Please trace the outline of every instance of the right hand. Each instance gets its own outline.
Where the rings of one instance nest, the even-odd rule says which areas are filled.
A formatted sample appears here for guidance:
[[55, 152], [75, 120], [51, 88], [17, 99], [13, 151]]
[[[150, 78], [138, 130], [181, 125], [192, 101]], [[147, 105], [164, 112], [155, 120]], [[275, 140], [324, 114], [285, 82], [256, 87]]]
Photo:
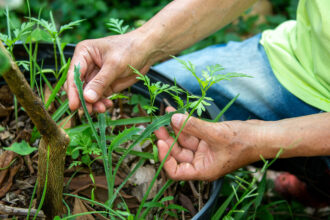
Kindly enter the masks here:
[[81, 79], [84, 83], [84, 96], [88, 111], [103, 112], [113, 104], [107, 97], [114, 93], [118, 92], [129, 87], [137, 81], [136, 76], [128, 66], [129, 64], [138, 70], [145, 75], [150, 67], [154, 63], [150, 61], [151, 53], [149, 53], [148, 46], [143, 40], [143, 36], [136, 31], [131, 32], [123, 35], [116, 35], [98, 39], [81, 41], [76, 47], [74, 54], [68, 73], [67, 80], [64, 87], [68, 95], [70, 110], [77, 110], [81, 105], [76, 86], [74, 82], [74, 66], [80, 64]]

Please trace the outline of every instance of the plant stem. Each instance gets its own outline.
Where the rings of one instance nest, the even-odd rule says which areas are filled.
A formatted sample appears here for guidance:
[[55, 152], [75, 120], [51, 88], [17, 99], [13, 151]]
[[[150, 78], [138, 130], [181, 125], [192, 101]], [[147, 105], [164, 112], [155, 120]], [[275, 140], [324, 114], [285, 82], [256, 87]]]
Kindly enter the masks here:
[[9, 14], [9, 9], [7, 5], [6, 8], [6, 15], [7, 27], [8, 37], [11, 41], [12, 38], [11, 37], [10, 19]]
[[[162, 168], [163, 168], [164, 164], [170, 153], [175, 143], [177, 143], [178, 138], [181, 133], [183, 130], [188, 120], [192, 115], [196, 109], [198, 105], [202, 102], [206, 95], [206, 92], [202, 91], [202, 95], [198, 101], [198, 103], [197, 103], [189, 114], [176, 136], [166, 155], [165, 156], [160, 165], [146, 192], [145, 195], [142, 200], [137, 212], [136, 217], [135, 219], [139, 218], [139, 216], [151, 190], [160, 173]], [[142, 216], [142, 218], [144, 217], [146, 216]], [[145, 215], [147, 214], [146, 212]]]
[[1, 41], [0, 42], [0, 51], [7, 55], [7, 59], [9, 59], [11, 64], [10, 68], [3, 74], [4, 79], [12, 92], [16, 97], [18, 101], [25, 110], [42, 136], [39, 147], [38, 176], [38, 188], [37, 193], [39, 202], [43, 191], [43, 187], [46, 181], [45, 179], [47, 172], [47, 149], [50, 145], [49, 171], [48, 176], [47, 191], [45, 197], [45, 201], [43, 205], [43, 209], [48, 218], [51, 218], [63, 212], [62, 200], [64, 164], [66, 153], [66, 147], [69, 142], [69, 138], [66, 134], [63, 129], [59, 128], [45, 109], [43, 104], [39, 97], [37, 97], [34, 93], [16, 64], [11, 58], [7, 52]]

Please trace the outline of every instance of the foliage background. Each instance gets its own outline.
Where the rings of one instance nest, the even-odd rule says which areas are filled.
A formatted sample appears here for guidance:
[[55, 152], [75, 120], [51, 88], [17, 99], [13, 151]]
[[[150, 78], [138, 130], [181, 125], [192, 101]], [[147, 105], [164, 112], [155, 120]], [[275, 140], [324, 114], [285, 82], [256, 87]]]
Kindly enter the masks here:
[[[168, 0], [138, 0], [134, 1], [126, 0], [43, 0], [30, 0], [30, 5], [33, 16], [39, 17], [49, 20], [49, 12], [52, 11], [55, 17], [57, 24], [64, 24], [81, 19], [86, 19], [80, 27], [68, 32], [62, 37], [62, 41], [68, 43], [76, 43], [82, 40], [87, 39], [98, 38], [106, 36], [110, 34], [107, 29], [106, 24], [110, 18], [117, 18], [122, 19], [133, 28], [137, 28], [149, 19], [168, 3], [172, 1]], [[209, 45], [225, 43], [232, 40], [238, 41], [253, 35], [269, 28], [273, 28], [287, 19], [295, 19], [296, 8], [299, 0], [269, 0], [272, 6], [273, 13], [266, 16], [262, 23], [258, 22], [258, 15], [241, 17], [233, 24], [229, 25], [183, 52], [186, 53], [203, 48]], [[19, 26], [22, 21], [26, 20], [25, 16], [28, 14], [28, 7], [26, 3], [23, 6], [11, 13], [11, 20], [13, 28]], [[6, 21], [4, 12], [0, 10], [0, 32], [6, 33]], [[246, 14], [251, 13], [247, 10]]]

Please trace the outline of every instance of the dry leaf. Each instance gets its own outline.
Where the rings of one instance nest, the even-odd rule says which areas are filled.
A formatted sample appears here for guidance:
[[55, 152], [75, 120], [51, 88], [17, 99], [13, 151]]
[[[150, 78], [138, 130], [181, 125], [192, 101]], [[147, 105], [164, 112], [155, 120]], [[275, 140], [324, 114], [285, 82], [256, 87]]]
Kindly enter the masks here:
[[[83, 213], [88, 212], [88, 210], [83, 203], [79, 198], [75, 198], [73, 213], [74, 214]], [[76, 216], [76, 220], [94, 220], [94, 217], [92, 215], [88, 214], [89, 215], [85, 215], [77, 217]]]

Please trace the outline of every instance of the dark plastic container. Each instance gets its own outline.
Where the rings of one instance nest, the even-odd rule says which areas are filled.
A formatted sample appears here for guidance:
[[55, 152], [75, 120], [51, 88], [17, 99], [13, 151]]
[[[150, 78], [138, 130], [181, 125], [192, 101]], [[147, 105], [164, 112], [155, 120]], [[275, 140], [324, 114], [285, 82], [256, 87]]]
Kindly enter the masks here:
[[[210, 219], [215, 212], [218, 207], [218, 198], [222, 183], [222, 178], [213, 182], [210, 195], [211, 195], [208, 201], [204, 206], [192, 219], [195, 220]], [[53, 45], [48, 43], [38, 43], [38, 51], [37, 62], [45, 68], [50, 69], [55, 69], [54, 62], [55, 64]], [[151, 68], [148, 73], [151, 82], [156, 82], [160, 81], [170, 85], [174, 85], [174, 82], [170, 79], [154, 70]], [[26, 61], [30, 59], [25, 49], [22, 44], [16, 44], [13, 51], [16, 61]], [[206, 106], [206, 110], [202, 116], [208, 119], [214, 119], [220, 111], [214, 103], [210, 102], [211, 106]], [[143, 82], [138, 82], [131, 87], [131, 92], [141, 94], [148, 98], [149, 95], [148, 91], [143, 84]], [[165, 98], [169, 103], [171, 105], [176, 107], [176, 103], [169, 94], [164, 93], [159, 95], [156, 99], [156, 104], [160, 104]], [[75, 45], [69, 44], [64, 48], [64, 54], [66, 58], [70, 58], [73, 56]], [[57, 81], [53, 75], [49, 74], [47, 77], [49, 81]], [[22, 70], [25, 76], [28, 81], [29, 81], [30, 74], [22, 69]], [[0, 80], [0, 85], [6, 84], [2, 77]], [[186, 100], [185, 94], [182, 94], [182, 101]], [[60, 58], [58, 54], [58, 61], [60, 61]]]

